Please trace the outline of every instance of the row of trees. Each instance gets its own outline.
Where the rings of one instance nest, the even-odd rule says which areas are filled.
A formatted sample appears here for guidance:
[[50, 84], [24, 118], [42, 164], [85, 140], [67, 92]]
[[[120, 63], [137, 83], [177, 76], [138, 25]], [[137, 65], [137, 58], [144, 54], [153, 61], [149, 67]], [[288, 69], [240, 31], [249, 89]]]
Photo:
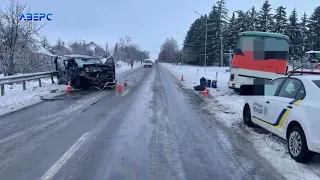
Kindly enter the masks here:
[[[46, 43], [43, 43], [46, 47], [48, 49], [54, 54], [64, 55], [69, 54], [81, 54], [85, 55], [94, 56], [108, 57], [112, 55], [113, 56], [118, 60], [122, 60], [126, 61], [137, 60], [141, 61], [145, 59], [149, 58], [150, 54], [148, 51], [142, 50], [141, 49], [138, 45], [132, 42], [132, 38], [128, 36], [124, 36], [126, 37], [121, 37], [119, 40], [113, 48], [109, 48], [108, 43], [106, 45], [105, 49], [102, 48], [92, 42], [87, 44], [83, 41], [77, 40], [70, 41], [67, 46], [61, 39], [58, 39], [58, 40], [55, 46], [51, 46]], [[91, 48], [93, 45], [94, 49]]]
[[148, 59], [150, 58], [150, 54], [149, 52], [145, 50], [141, 50], [141, 49], [137, 44], [133, 43], [132, 42], [132, 38], [128, 36], [127, 36], [120, 38], [120, 39], [118, 43], [117, 42], [115, 46], [112, 51], [111, 49], [110, 51], [113, 52], [113, 56], [118, 60], [121, 59], [127, 61], [135, 61], [133, 60], [139, 61], [143, 61], [144, 59]]
[[[290, 58], [299, 59], [303, 56], [305, 51], [312, 50], [320, 50], [320, 6], [316, 7], [309, 18], [305, 12], [300, 19], [295, 9], [287, 15], [286, 7], [281, 6], [273, 10], [268, 0], [264, 2], [260, 10], [258, 10], [254, 7], [247, 11], [240, 10], [233, 12], [231, 17], [228, 17], [228, 13], [225, 0], [218, 0], [209, 13], [196, 19], [191, 25], [184, 40], [184, 45], [182, 51], [182, 58], [185, 63], [196, 65], [204, 65], [206, 20], [207, 20], [207, 46], [206, 50], [207, 56], [207, 65], [220, 65], [221, 53], [221, 48], [225, 54], [230, 50], [234, 49], [237, 37], [240, 32], [247, 31], [257, 31], [281, 33], [290, 36]], [[224, 58], [224, 65], [228, 64], [228, 58]]]
[[149, 58], [149, 52], [143, 50], [136, 44], [132, 42], [132, 38], [128, 37], [121, 38], [114, 48], [109, 48], [107, 43], [105, 47], [100, 47], [93, 42], [87, 43], [84, 41], [77, 40], [71, 41], [67, 46], [60, 38], [55, 45], [51, 45], [45, 37], [40, 36], [39, 32], [42, 27], [37, 22], [31, 21], [21, 21], [19, 20], [22, 13], [29, 12], [28, 4], [24, 4], [14, 0], [8, 0], [9, 2], [2, 12], [0, 9], [0, 73], [4, 73], [5, 76], [10, 76], [19, 73], [29, 73], [53, 70], [54, 68], [53, 60], [56, 55], [77, 54], [81, 54], [94, 56], [107, 57], [113, 54], [117, 59], [126, 60], [143, 60]]
[[5, 10], [0, 11], [0, 73], [2, 72], [6, 75], [12, 75], [19, 71], [22, 72], [29, 70], [33, 68], [32, 66], [36, 64], [42, 68], [44, 68], [47, 63], [43, 62], [35, 62], [34, 57], [39, 47], [38, 44], [39, 44], [38, 37], [39, 37], [38, 33], [41, 28], [42, 27], [32, 21], [22, 22], [19, 21], [20, 16], [23, 12], [27, 11], [27, 4], [21, 4], [13, 0], [10, 0], [6, 8], [2, 8]]
[[179, 49], [179, 47], [177, 41], [173, 38], [167, 38], [161, 47], [160, 52], [158, 56], [158, 60], [162, 62], [177, 63], [182, 61], [182, 53]]

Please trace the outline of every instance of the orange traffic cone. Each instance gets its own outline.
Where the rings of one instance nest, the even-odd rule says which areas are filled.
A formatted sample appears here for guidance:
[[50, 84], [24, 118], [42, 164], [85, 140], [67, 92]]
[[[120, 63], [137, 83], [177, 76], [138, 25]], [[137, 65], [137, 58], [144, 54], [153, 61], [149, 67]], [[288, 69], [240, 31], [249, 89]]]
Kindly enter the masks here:
[[181, 79], [181, 81], [184, 81], [184, 78], [182, 74]]
[[124, 83], [124, 87], [127, 87], [128, 85], [127, 80], [125, 80]]
[[70, 83], [70, 81], [68, 81], [68, 86], [67, 84], [66, 92], [71, 92], [72, 90]]
[[207, 87], [206, 85], [205, 88], [202, 94], [205, 98], [206, 97], [208, 96], [208, 92]]
[[122, 93], [122, 87], [121, 83], [119, 83], [117, 88], [117, 92], [120, 93]]

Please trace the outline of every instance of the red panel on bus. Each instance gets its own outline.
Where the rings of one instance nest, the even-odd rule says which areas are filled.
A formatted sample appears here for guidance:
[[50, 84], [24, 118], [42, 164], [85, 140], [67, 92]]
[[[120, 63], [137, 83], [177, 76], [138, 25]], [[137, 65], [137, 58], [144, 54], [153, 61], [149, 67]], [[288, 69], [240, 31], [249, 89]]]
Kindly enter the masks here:
[[264, 60], [253, 60], [253, 52], [247, 51], [242, 51], [243, 55], [235, 55], [233, 56], [232, 67], [235, 68], [239, 68], [251, 70], [263, 71], [268, 72], [280, 74], [284, 74], [286, 73], [287, 61], [285, 60], [272, 59]]

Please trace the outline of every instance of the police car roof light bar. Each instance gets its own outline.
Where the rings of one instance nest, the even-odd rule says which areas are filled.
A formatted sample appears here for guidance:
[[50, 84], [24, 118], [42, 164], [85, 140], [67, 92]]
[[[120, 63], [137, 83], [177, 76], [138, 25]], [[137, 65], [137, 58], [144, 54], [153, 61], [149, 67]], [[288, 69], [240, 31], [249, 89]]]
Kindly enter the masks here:
[[320, 75], [320, 72], [306, 71], [290, 71], [288, 72], [292, 75], [293, 74], [298, 74], [298, 73], [302, 75], [303, 74], [307, 74]]
[[294, 73], [290, 73], [296, 71], [298, 69], [302, 68], [304, 65], [301, 66], [296, 68], [291, 71], [288, 71], [288, 65], [286, 71], [286, 73], [287, 71], [286, 76], [289, 77]]

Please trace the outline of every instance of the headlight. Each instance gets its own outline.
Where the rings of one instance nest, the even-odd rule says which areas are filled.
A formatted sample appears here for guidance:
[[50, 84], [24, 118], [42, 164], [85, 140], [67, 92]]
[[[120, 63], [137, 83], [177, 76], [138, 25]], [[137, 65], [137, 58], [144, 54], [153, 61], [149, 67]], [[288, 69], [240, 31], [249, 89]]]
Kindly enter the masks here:
[[85, 69], [86, 72], [89, 72], [90, 70], [89, 66], [88, 68], [87, 66]]

